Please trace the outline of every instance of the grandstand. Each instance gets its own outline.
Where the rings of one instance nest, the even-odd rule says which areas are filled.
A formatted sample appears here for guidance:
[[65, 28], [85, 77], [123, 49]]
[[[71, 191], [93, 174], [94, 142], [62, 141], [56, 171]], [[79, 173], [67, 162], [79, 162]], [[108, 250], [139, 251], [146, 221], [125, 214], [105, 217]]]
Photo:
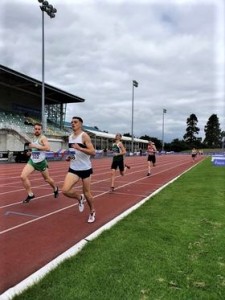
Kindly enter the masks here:
[[[30, 139], [33, 134], [33, 123], [42, 121], [41, 112], [41, 92], [42, 82], [4, 66], [0, 65], [0, 91], [1, 95], [0, 110], [0, 158], [8, 158], [9, 154], [14, 152], [23, 150], [25, 143], [30, 141]], [[45, 134], [50, 142], [51, 150], [55, 152], [59, 152], [63, 149], [67, 149], [67, 142], [69, 133], [71, 132], [70, 123], [65, 120], [67, 104], [84, 102], [84, 99], [61, 90], [57, 88], [45, 83], [45, 101], [46, 129]], [[107, 149], [111, 149], [115, 134], [106, 133], [97, 128], [83, 125], [83, 127], [90, 135], [95, 148], [99, 150]], [[145, 149], [146, 140], [134, 139], [134, 145], [137, 152], [140, 148]], [[131, 144], [131, 138], [123, 136], [123, 140], [126, 148], [130, 152]]]
[[[25, 143], [29, 141], [33, 131], [33, 124], [36, 122], [41, 122], [41, 102], [42, 82], [4, 66], [0, 65], [0, 91], [1, 95], [0, 110], [0, 151], [4, 152], [19, 151], [23, 149]], [[61, 90], [48, 84], [45, 84], [45, 109], [47, 125], [46, 131], [45, 133], [49, 140], [52, 150], [55, 151], [66, 147], [66, 136], [68, 136], [68, 129], [64, 129], [66, 107], [67, 103], [73, 103], [84, 102], [84, 99]]]

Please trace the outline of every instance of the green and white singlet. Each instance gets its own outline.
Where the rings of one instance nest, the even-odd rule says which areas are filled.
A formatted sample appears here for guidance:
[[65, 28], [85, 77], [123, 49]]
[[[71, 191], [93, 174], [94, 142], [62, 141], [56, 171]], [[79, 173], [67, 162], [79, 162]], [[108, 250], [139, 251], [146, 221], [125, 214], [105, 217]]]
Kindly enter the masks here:
[[[31, 156], [30, 159], [31, 159], [33, 163], [38, 163], [44, 161], [46, 157], [45, 152], [46, 151], [42, 151], [36, 148], [32, 148]], [[33, 144], [42, 145], [42, 143], [40, 141], [42, 136], [38, 136], [40, 137], [34, 137], [32, 141]]]
[[[120, 142], [118, 143], [113, 143], [112, 148], [113, 153], [121, 153], [121, 151]], [[119, 161], [123, 160], [123, 156], [121, 155], [117, 155], [119, 156], [113, 156], [113, 161]]]

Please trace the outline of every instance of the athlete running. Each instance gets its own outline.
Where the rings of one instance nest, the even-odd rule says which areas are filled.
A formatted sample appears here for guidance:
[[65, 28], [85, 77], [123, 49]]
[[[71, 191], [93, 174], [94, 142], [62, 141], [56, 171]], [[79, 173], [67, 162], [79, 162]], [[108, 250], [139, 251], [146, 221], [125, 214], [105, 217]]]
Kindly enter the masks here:
[[[64, 181], [62, 192], [66, 197], [77, 199], [79, 203], [78, 207], [80, 212], [83, 212], [84, 208], [84, 202], [86, 198], [90, 211], [88, 219], [88, 223], [94, 223], [96, 216], [96, 214], [93, 203], [93, 197], [90, 190], [91, 182], [91, 174], [93, 173], [91, 159], [90, 161], [91, 155], [95, 155], [95, 150], [88, 134], [82, 130], [83, 120], [79, 117], [73, 117], [71, 122], [73, 133], [69, 137], [69, 155], [67, 160], [71, 161], [70, 162], [70, 166], [67, 174]], [[80, 194], [74, 187], [80, 179], [82, 180], [83, 194]]]
[[155, 166], [156, 162], [156, 154], [157, 150], [154, 143], [151, 141], [149, 141], [147, 149], [147, 153], [148, 155], [147, 159], [148, 167], [148, 171], [147, 176], [150, 176], [151, 174], [151, 166]]
[[42, 175], [44, 179], [53, 189], [53, 194], [56, 199], [59, 195], [58, 187], [56, 185], [53, 179], [49, 176], [48, 165], [46, 158], [45, 151], [50, 151], [50, 146], [48, 141], [46, 137], [42, 133], [42, 124], [38, 123], [34, 123], [34, 135], [30, 144], [29, 145], [30, 150], [31, 148], [31, 153], [30, 158], [22, 171], [20, 178], [21, 178], [24, 187], [28, 195], [26, 199], [22, 203], [29, 203], [31, 199], [36, 198], [32, 190], [31, 185], [29, 178], [29, 175], [35, 171], [39, 171]]
[[113, 192], [114, 190], [115, 181], [116, 173], [117, 168], [119, 168], [121, 177], [122, 175], [123, 177], [127, 169], [130, 169], [130, 166], [126, 165], [124, 162], [124, 155], [126, 154], [126, 150], [121, 140], [122, 139], [122, 135], [119, 133], [117, 133], [115, 137], [115, 140], [112, 146], [113, 156], [113, 158], [111, 166], [111, 190], [109, 191]]

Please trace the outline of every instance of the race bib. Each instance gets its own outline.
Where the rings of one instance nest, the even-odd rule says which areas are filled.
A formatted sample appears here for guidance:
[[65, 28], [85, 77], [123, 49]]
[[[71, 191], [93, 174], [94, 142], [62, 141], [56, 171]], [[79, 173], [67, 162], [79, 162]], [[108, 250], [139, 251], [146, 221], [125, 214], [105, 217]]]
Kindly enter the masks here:
[[76, 155], [75, 150], [76, 149], [72, 148], [72, 146], [74, 144], [70, 143], [69, 143], [69, 155], [70, 159], [75, 160], [76, 158], [76, 157], [75, 153]]
[[33, 160], [38, 160], [40, 157], [40, 151], [32, 151], [31, 156]]

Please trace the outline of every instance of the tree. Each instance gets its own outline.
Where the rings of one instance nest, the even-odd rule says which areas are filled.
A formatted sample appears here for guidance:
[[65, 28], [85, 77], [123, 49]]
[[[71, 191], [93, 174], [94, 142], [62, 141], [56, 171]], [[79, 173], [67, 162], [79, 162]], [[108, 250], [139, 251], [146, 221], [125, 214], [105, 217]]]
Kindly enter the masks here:
[[130, 137], [132, 137], [130, 133], [124, 133], [123, 136]]
[[155, 145], [158, 150], [161, 149], [162, 145], [160, 140], [159, 139], [155, 137], [151, 137], [147, 135], [143, 135], [145, 136], [141, 136], [140, 139], [144, 139], [150, 141], [150, 140], [155, 143]]
[[151, 137], [147, 135], [142, 135], [144, 136], [140, 136], [140, 139], [151, 140]]
[[221, 146], [222, 140], [222, 132], [221, 132], [219, 120], [216, 114], [212, 114], [209, 118], [207, 123], [205, 127], [204, 128], [205, 134], [205, 138], [203, 143], [208, 147], [212, 148], [216, 148]]
[[167, 146], [169, 151], [173, 151], [178, 152], [183, 151], [188, 149], [189, 147], [185, 141], [184, 140], [180, 140], [177, 138], [175, 139]]
[[186, 132], [184, 136], [183, 137], [186, 143], [190, 145], [190, 144], [194, 145], [194, 144], [197, 139], [195, 135], [199, 133], [200, 129], [197, 126], [198, 120], [195, 114], [191, 114], [189, 118], [188, 117], [186, 123], [187, 125]]

